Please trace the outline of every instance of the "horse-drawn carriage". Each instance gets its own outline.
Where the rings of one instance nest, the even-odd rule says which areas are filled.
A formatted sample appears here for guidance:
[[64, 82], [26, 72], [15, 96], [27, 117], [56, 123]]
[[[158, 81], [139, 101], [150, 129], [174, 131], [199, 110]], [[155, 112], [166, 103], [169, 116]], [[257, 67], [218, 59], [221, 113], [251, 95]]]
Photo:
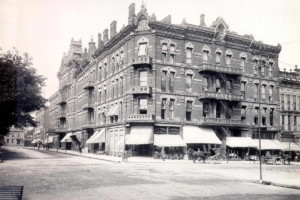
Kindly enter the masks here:
[[214, 148], [212, 149], [208, 152], [200, 151], [200, 149], [197, 150], [199, 151], [194, 151], [194, 150], [190, 148], [187, 152], [188, 156], [189, 159], [194, 161], [194, 163], [197, 159], [199, 161], [203, 161], [203, 163], [207, 162], [208, 163], [217, 161], [226, 160], [226, 157], [220, 153], [220, 148]]

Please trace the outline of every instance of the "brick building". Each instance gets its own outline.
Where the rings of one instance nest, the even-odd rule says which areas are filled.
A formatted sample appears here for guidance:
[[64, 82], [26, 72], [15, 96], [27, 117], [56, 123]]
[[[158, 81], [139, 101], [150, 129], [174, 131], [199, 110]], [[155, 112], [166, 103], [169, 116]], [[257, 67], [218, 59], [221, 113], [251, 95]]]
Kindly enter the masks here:
[[39, 140], [44, 141], [47, 137], [47, 131], [49, 127], [49, 108], [43, 108], [35, 112], [35, 115], [34, 120], [37, 121], [37, 127], [34, 128], [33, 137], [33, 142], [35, 143]]
[[280, 103], [281, 113], [280, 122], [282, 129], [282, 135], [281, 142], [290, 142], [295, 143], [293, 142], [299, 143], [300, 141], [300, 84], [300, 71], [296, 65], [294, 71], [287, 72], [286, 70], [280, 72], [279, 76], [280, 82]]
[[[129, 8], [128, 24], [117, 33], [116, 20], [111, 23], [109, 32], [106, 28], [102, 34], [98, 33], [98, 46], [92, 39], [83, 51], [81, 41], [71, 41], [69, 52], [63, 56], [58, 76], [59, 82], [59, 90], [50, 99], [50, 127], [56, 130], [62, 148], [76, 149], [80, 143], [86, 151], [103, 151], [110, 155], [121, 155], [125, 145], [135, 155], [152, 155], [153, 151], [165, 147], [168, 152], [185, 152], [187, 148], [201, 149], [207, 151], [214, 147], [221, 147], [222, 152], [226, 152], [226, 147], [250, 147], [249, 145], [241, 146], [234, 141], [238, 137], [245, 143], [251, 138], [255, 141], [258, 137], [258, 123], [261, 123], [261, 134], [263, 139], [268, 140], [279, 139], [280, 127], [279, 86], [279, 76], [278, 57], [281, 50], [281, 45], [274, 46], [265, 44], [255, 40], [252, 35], [240, 35], [230, 30], [224, 19], [218, 17], [211, 26], [206, 26], [203, 13], [200, 17], [199, 25], [192, 25], [183, 20], [182, 24], [172, 24], [171, 15], [158, 22], [154, 14], [149, 16], [145, 7], [135, 14], [135, 5], [131, 4]], [[260, 95], [261, 105], [258, 101]]]

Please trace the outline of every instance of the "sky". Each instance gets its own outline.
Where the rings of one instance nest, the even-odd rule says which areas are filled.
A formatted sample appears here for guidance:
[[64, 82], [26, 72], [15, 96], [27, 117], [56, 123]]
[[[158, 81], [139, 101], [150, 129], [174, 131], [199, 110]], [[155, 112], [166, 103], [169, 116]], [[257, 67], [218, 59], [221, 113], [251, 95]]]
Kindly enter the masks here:
[[[128, 19], [128, 8], [131, 3], [135, 3], [136, 7], [136, 13], [138, 13], [142, 4], [142, 0], [0, 0], [0, 47], [3, 53], [16, 47], [19, 52], [28, 52], [33, 58], [34, 67], [37, 69], [39, 74], [43, 75], [47, 78], [44, 90], [45, 97], [48, 98], [58, 90], [58, 80], [56, 75], [59, 69], [62, 56], [64, 52], [68, 52], [71, 39], [77, 40], [82, 39], [83, 47], [87, 47], [92, 37], [97, 41], [97, 36], [99, 32], [103, 34], [103, 30], [110, 27], [110, 23], [115, 19], [117, 22], [117, 32], [121, 29], [123, 25], [127, 25]], [[200, 14], [205, 14], [205, 23], [209, 27], [217, 17], [222, 17], [229, 26], [229, 30], [242, 35], [247, 34], [252, 34], [257, 41], [261, 41], [267, 44], [274, 45], [281, 44], [282, 48], [279, 59], [279, 66], [282, 71], [285, 67], [287, 70], [294, 69], [294, 65], [300, 65], [300, 57], [298, 53], [300, 49], [300, 1], [296, 0], [144, 0], [149, 15], [155, 14], [157, 20], [161, 20], [168, 15], [172, 15], [172, 23], [181, 24], [184, 17], [187, 23], [198, 25], [200, 24]]]

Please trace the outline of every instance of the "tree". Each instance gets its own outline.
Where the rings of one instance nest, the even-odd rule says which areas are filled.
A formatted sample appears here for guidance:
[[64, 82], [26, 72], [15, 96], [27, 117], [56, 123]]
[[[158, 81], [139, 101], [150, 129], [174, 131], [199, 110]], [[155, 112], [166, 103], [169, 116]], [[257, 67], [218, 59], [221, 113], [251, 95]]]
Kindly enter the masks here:
[[37, 123], [30, 114], [33, 112], [39, 110], [45, 106], [46, 100], [42, 94], [42, 88], [45, 84], [45, 78], [42, 76], [37, 74], [37, 70], [32, 67], [32, 58], [26, 53], [19, 55], [17, 50], [9, 51], [6, 53], [2, 53], [0, 48], [0, 135], [6, 135], [9, 131], [10, 127], [14, 126], [22, 129], [31, 126], [36, 127]]

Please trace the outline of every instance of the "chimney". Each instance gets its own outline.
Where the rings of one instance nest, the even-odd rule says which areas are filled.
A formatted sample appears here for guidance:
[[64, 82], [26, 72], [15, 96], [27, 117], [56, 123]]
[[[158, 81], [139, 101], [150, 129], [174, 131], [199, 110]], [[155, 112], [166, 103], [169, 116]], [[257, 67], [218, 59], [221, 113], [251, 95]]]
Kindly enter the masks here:
[[117, 33], [116, 27], [117, 23], [115, 20], [111, 22], [110, 27], [110, 39], [112, 39]]
[[129, 13], [128, 20], [128, 24], [134, 24], [135, 12], [135, 5], [133, 2], [129, 7]]
[[87, 60], [87, 48], [84, 48], [83, 60]]
[[105, 29], [103, 32], [103, 41], [105, 45], [109, 40], [108, 37], [108, 29]]
[[94, 41], [93, 42], [93, 38], [92, 37], [90, 42], [89, 42], [88, 57], [89, 61], [91, 58], [93, 53], [95, 53], [96, 49], [96, 45]]
[[98, 33], [98, 49], [102, 47], [103, 46], [102, 35], [101, 33]]
[[206, 15], [202, 14], [200, 16], [200, 26], [205, 27], [206, 27], [205, 20], [205, 16]]

